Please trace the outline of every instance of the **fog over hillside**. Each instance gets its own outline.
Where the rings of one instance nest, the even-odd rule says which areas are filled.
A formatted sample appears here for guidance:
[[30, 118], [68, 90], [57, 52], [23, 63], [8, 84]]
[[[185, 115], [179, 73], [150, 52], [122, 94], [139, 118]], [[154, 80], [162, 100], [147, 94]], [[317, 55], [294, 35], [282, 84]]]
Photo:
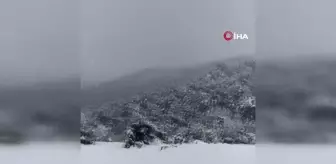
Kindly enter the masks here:
[[79, 112], [80, 108], [78, 103], [80, 84], [80, 78], [78, 54], [79, 50], [78, 31], [78, 3], [74, 1], [59, 0], [55, 1], [51, 0], [33, 0], [29, 1], [15, 0], [0, 2], [0, 19], [1, 23], [0, 30], [0, 109], [1, 116], [0, 121], [0, 142], [21, 143], [24, 139], [37, 140], [51, 140], [58, 138], [78, 137], [77, 129], [79, 128]]
[[316, 1], [312, 0], [286, 0], [282, 1], [270, 0], [259, 0], [257, 6], [257, 19], [256, 24], [257, 34], [257, 40], [256, 55], [258, 63], [254, 84], [256, 85], [255, 93], [257, 98], [258, 114], [257, 124], [258, 130], [257, 134], [258, 142], [304, 143], [336, 143], [336, 125], [335, 118], [336, 114], [335, 97], [336, 92], [335, 87], [336, 82], [333, 70], [335, 70], [336, 64], [336, 48], [334, 45], [336, 37], [335, 29], [336, 25], [334, 21], [336, 13], [333, 7], [336, 2], [327, 0]]
[[263, 142], [276, 141], [274, 142], [297, 143], [336, 143], [336, 131], [335, 127], [336, 123], [336, 104], [335, 100], [336, 92], [336, 80], [333, 71], [336, 67], [336, 58], [323, 58], [311, 60], [303, 58], [299, 59], [291, 58], [287, 58], [287, 60], [279, 61], [270, 60], [258, 62], [258, 70], [256, 71], [254, 83], [256, 86], [255, 94], [258, 100], [258, 119], [257, 123], [258, 129], [258, 141]]

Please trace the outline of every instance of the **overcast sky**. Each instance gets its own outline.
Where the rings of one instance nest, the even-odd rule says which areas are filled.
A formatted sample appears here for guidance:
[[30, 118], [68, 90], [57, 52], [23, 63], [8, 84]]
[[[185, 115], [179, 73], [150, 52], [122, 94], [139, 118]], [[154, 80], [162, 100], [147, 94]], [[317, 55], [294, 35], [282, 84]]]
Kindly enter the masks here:
[[[264, 52], [269, 55], [295, 53], [327, 53], [336, 52], [335, 42], [336, 38], [336, 12], [334, 8], [336, 2], [329, 0], [257, 0], [211, 0], [207, 1], [199, 0], [172, 0], [168, 1], [146, 0], [86, 0], [80, 1], [56, 0], [1, 0], [0, 5], [0, 84], [14, 84], [18, 82], [39, 81], [43, 79], [66, 77], [73, 74], [80, 73], [84, 82], [99, 82], [114, 79], [125, 74], [148, 67], [165, 66], [178, 66], [220, 59], [224, 57], [236, 55], [240, 53], [253, 53], [256, 49], [260, 55]], [[244, 41], [225, 42], [222, 37], [222, 33], [227, 30], [248, 34], [250, 40]]]
[[[260, 52], [276, 52], [277, 55], [281, 54], [284, 55], [287, 53], [294, 54], [314, 54], [318, 55], [322, 53], [336, 53], [336, 9], [335, 11], [336, 1], [330, 0], [258, 0], [257, 11], [257, 51], [261, 54]], [[266, 53], [266, 55], [275, 55], [275, 53]]]
[[[255, 1], [249, 0], [211, 0], [207, 1], [201, 0], [172, 0], [168, 1], [146, 0], [85, 0], [81, 1], [55, 0], [2, 0], [0, 4], [0, 85], [24, 83], [67, 77], [71, 75], [81, 73], [83, 82], [94, 83], [113, 79], [129, 73], [149, 67], [166, 66], [173, 67], [217, 60], [242, 53], [253, 54], [255, 50]], [[250, 40], [227, 42], [223, 40], [222, 33], [227, 30], [248, 34]]]
[[[173, 67], [221, 59], [229, 56], [233, 56], [242, 53], [252, 54], [255, 50], [255, 12], [254, 8], [255, 2], [252, 0], [211, 0], [207, 1], [201, 0], [172, 0], [168, 1], [146, 0], [139, 1], [137, 0], [84, 0], [82, 7], [81, 39], [82, 43], [81, 51], [82, 77], [84, 83], [92, 83], [110, 80], [128, 73], [148, 67], [167, 66]], [[223, 40], [222, 33], [227, 30], [248, 34], [250, 40], [235, 41], [229, 43]]]
[[78, 14], [79, 5], [78, 1], [58, 0], [1, 0], [0, 5], [0, 85], [6, 85], [35, 82], [46, 80], [71, 76], [79, 73], [78, 53], [79, 49], [78, 32], [78, 23], [79, 19]]

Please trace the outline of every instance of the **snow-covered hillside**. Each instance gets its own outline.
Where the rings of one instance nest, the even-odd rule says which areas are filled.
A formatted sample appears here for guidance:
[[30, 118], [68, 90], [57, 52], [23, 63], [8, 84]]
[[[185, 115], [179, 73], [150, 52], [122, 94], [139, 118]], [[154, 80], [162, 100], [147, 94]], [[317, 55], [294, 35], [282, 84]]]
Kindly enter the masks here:
[[107, 164], [115, 163], [122, 164], [158, 164], [156, 163], [165, 164], [187, 164], [185, 163], [195, 164], [255, 164], [256, 157], [254, 145], [240, 145], [218, 144], [206, 144], [202, 143], [194, 144], [187, 144], [177, 147], [173, 147], [161, 150], [161, 146], [155, 145], [148, 146], [140, 149], [135, 148], [129, 149], [123, 149], [121, 143], [98, 143], [95, 145], [82, 145], [80, 159], [82, 164], [96, 164], [94, 163]]

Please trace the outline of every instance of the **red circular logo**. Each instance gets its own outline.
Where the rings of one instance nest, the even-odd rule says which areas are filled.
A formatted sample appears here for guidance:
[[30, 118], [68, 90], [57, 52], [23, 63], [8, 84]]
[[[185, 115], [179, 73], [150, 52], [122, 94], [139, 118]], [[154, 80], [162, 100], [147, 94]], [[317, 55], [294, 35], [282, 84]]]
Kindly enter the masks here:
[[223, 35], [224, 39], [227, 41], [229, 41], [233, 39], [233, 33], [230, 31], [225, 31]]

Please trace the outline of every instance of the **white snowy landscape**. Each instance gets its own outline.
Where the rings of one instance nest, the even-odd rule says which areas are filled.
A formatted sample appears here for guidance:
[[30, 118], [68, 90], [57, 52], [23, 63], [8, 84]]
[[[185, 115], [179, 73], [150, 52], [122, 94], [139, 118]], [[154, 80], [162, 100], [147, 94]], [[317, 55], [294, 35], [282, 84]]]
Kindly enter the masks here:
[[161, 146], [157, 145], [147, 146], [140, 149], [135, 148], [127, 149], [122, 148], [122, 143], [98, 143], [95, 145], [82, 145], [81, 148], [77, 144], [49, 143], [45, 144], [41, 143], [36, 143], [17, 146], [10, 146], [0, 145], [0, 163], [3, 164], [158, 164], [183, 164], [187, 163], [194, 164], [319, 164], [335, 164], [336, 146], [302, 145], [268, 145], [258, 144], [257, 146], [249, 145], [210, 144], [187, 144], [176, 147], [168, 148], [160, 151]]
[[140, 149], [136, 148], [126, 149], [122, 148], [122, 143], [98, 143], [95, 145], [88, 145], [90, 146], [82, 145], [81, 148], [81, 154], [80, 156], [81, 164], [93, 164], [97, 163], [102, 164], [109, 164], [113, 163], [118, 164], [158, 164], [156, 163], [165, 164], [183, 164], [187, 163], [194, 164], [255, 164], [256, 156], [255, 154], [256, 150], [254, 145], [240, 145], [218, 144], [206, 144], [202, 143], [181, 145], [177, 147], [172, 147], [162, 150], [160, 145], [155, 145], [147, 146]]
[[290, 144], [286, 145], [268, 144], [270, 145], [262, 144], [258, 144], [256, 149], [257, 159], [258, 164], [336, 164], [336, 145], [300, 145]]
[[335, 164], [336, 146], [310, 145], [275, 145], [277, 144], [268, 145], [258, 144], [257, 146], [249, 145], [210, 144], [190, 144], [182, 145], [176, 148], [173, 147], [160, 151], [161, 146], [155, 145], [146, 147], [139, 149], [135, 148], [131, 149], [123, 149], [121, 143], [98, 143], [97, 145], [83, 146], [81, 148], [81, 164], [90, 164], [94, 163], [107, 164], [111, 163], [134, 164], [154, 164], [158, 163], [163, 164], [183, 164], [187, 163], [194, 164], [316, 164], [320, 163], [327, 164]]
[[19, 146], [9, 145], [0, 145], [0, 163], [3, 164], [79, 164], [79, 157], [80, 145], [73, 143], [62, 143], [64, 142], [50, 143], [34, 142], [32, 143], [23, 144]]

